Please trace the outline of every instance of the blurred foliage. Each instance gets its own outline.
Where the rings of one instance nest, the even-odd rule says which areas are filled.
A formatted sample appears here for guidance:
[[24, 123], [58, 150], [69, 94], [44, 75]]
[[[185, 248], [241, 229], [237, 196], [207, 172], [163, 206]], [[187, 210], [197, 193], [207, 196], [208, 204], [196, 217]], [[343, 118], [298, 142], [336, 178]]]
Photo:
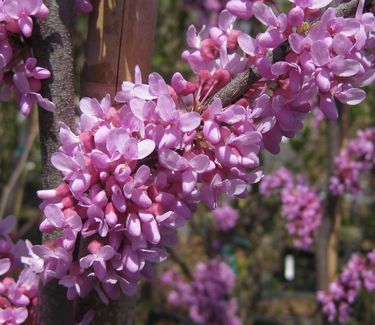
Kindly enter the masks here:
[[20, 126], [18, 120], [18, 112], [14, 108], [15, 105], [12, 103], [1, 103], [0, 106], [0, 150], [1, 154], [0, 165], [0, 190], [4, 187], [10, 176], [13, 166], [12, 162], [16, 159], [17, 152], [21, 151], [17, 147], [17, 136]]
[[189, 14], [181, 1], [169, 0], [160, 0], [158, 15], [156, 37], [155, 47], [152, 65], [152, 71], [156, 71], [165, 77], [168, 82], [175, 71], [178, 71], [188, 78], [191, 74], [189, 67], [180, 57], [183, 50], [186, 46], [185, 37], [186, 28], [193, 23], [194, 19]]

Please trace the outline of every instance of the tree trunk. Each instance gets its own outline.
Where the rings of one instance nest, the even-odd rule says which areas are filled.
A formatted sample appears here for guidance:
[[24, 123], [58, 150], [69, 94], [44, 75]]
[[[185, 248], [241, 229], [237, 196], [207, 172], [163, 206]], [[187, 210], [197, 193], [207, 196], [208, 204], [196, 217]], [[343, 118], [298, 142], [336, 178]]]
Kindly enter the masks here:
[[[327, 153], [327, 175], [326, 196], [325, 200], [322, 220], [316, 240], [316, 263], [317, 285], [317, 290], [327, 290], [330, 282], [335, 279], [338, 265], [337, 247], [338, 245], [338, 234], [340, 227], [341, 220], [338, 208], [339, 208], [339, 197], [332, 194], [329, 189], [329, 180], [334, 171], [334, 160], [340, 151], [343, 140], [343, 127], [342, 104], [338, 103], [337, 104], [339, 111], [339, 116], [337, 120], [328, 122]], [[324, 319], [322, 323], [326, 323]]]
[[[144, 76], [149, 73], [153, 48], [157, 11], [158, 0], [120, 0], [108, 1], [102, 0], [96, 2], [90, 18], [85, 54], [86, 58], [82, 74], [81, 89], [81, 95], [100, 99], [109, 93], [112, 99], [124, 80], [131, 81], [134, 74], [135, 65], [139, 65]], [[120, 300], [112, 302], [107, 306], [100, 302], [98, 296], [94, 293], [81, 302], [77, 312], [82, 314], [91, 309], [95, 310], [95, 317], [92, 324], [129, 325], [134, 323], [135, 307], [135, 297], [124, 296]]]
[[[52, 77], [43, 82], [41, 94], [55, 103], [56, 109], [54, 113], [48, 112], [39, 108], [39, 118], [42, 164], [42, 185], [43, 189], [55, 188], [61, 181], [60, 172], [51, 165], [51, 155], [59, 148], [58, 137], [59, 128], [57, 122], [62, 121], [72, 127], [74, 123], [74, 78], [72, 48], [70, 28], [73, 24], [73, 0], [45, 0], [44, 2], [51, 12], [47, 18], [37, 22], [32, 39], [34, 52], [40, 66], [48, 68], [51, 72]], [[54, 281], [45, 285], [41, 284], [38, 299], [37, 324], [46, 325], [65, 325], [73, 323], [72, 303], [66, 299], [66, 290]], [[52, 240], [59, 234], [54, 233], [43, 237], [44, 242]]]

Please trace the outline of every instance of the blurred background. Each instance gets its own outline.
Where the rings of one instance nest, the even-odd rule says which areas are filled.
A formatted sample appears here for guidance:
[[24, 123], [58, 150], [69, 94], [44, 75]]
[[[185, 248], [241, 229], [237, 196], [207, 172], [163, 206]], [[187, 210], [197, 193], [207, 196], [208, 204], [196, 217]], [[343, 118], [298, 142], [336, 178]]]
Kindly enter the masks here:
[[[319, 310], [316, 300], [317, 276], [316, 244], [304, 251], [296, 249], [285, 228], [286, 220], [281, 214], [280, 203], [276, 198], [266, 198], [259, 194], [259, 185], [254, 185], [247, 198], [229, 203], [240, 212], [235, 227], [227, 231], [219, 230], [211, 213], [202, 205], [180, 234], [180, 242], [170, 253], [170, 259], [158, 267], [155, 281], [144, 282], [138, 295], [136, 324], [195, 324], [189, 317], [188, 308], [178, 308], [168, 303], [169, 288], [160, 282], [160, 275], [167, 270], [176, 269], [183, 275], [194, 271], [197, 262], [206, 262], [219, 255], [230, 266], [236, 277], [233, 296], [237, 298], [238, 314], [244, 324], [316, 324]], [[5, 215], [12, 214], [19, 219], [16, 237], [29, 239], [35, 243], [40, 241], [38, 227], [41, 217], [35, 192], [41, 188], [40, 179], [41, 169], [36, 109], [31, 118], [24, 119], [13, 104], [1, 104], [0, 115], [0, 187], [1, 207]], [[355, 136], [357, 130], [375, 125], [375, 92], [373, 87], [368, 89], [368, 99], [359, 107], [341, 107], [341, 119], [336, 124], [340, 131], [333, 140], [328, 128], [328, 122], [317, 113], [312, 114], [306, 121], [303, 131], [292, 141], [285, 139], [282, 144], [281, 153], [276, 156], [266, 153], [262, 157], [266, 175], [283, 166], [297, 174], [303, 175], [324, 200], [332, 158], [330, 154], [332, 141], [344, 145]], [[214, 23], [225, 1], [160, 0], [152, 70], [158, 72], [168, 81], [175, 71], [179, 71], [186, 77], [191, 76], [189, 66], [179, 58], [185, 47], [185, 32], [190, 23], [198, 26]], [[367, 252], [375, 247], [375, 228], [374, 171], [370, 176], [363, 179], [363, 191], [356, 197], [345, 196], [340, 199], [334, 212], [339, 223], [332, 234], [337, 240], [333, 254], [338, 256], [337, 273], [354, 252]], [[375, 324], [375, 296], [363, 293], [355, 304], [349, 324]], [[86, 34], [87, 16], [82, 16], [76, 21], [75, 46], [75, 62], [77, 77], [77, 95], [79, 88], [79, 76], [83, 61], [83, 46]], [[256, 32], [261, 26], [244, 26], [240, 27]]]

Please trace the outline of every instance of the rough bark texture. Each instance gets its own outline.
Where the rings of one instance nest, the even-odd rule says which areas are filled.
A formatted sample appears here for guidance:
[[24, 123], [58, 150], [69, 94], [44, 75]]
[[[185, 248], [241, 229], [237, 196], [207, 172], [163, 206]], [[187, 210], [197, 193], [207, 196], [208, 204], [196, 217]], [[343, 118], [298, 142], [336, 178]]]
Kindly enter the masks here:
[[[102, 98], [108, 93], [113, 97], [124, 80], [132, 80], [135, 66], [139, 64], [144, 76], [147, 76], [150, 69], [156, 23], [158, 0], [115, 0], [111, 1], [101, 0], [95, 2], [94, 11], [90, 17], [86, 48], [86, 59], [82, 74], [81, 91], [82, 96]], [[134, 323], [136, 297], [125, 297], [106, 305], [101, 302], [95, 292], [86, 299], [81, 301], [77, 309], [77, 313], [81, 314], [90, 309], [95, 310], [95, 317], [92, 324], [97, 325], [130, 325]], [[83, 253], [86, 245], [82, 243], [81, 250]]]
[[[44, 0], [50, 12], [48, 18], [38, 21], [34, 28], [33, 43], [34, 52], [40, 66], [48, 68], [52, 74], [51, 78], [43, 82], [41, 94], [56, 103], [56, 109], [54, 113], [39, 109], [39, 119], [42, 161], [42, 189], [52, 188], [59, 184], [61, 177], [60, 173], [51, 165], [51, 155], [59, 148], [58, 137], [58, 122], [62, 121], [73, 127], [74, 117], [74, 84], [73, 63], [71, 37], [69, 29], [72, 25], [72, 20], [74, 16], [72, 12], [72, 0]], [[72, 304], [66, 298], [66, 290], [55, 282], [51, 282], [46, 285], [40, 285], [38, 301], [37, 324], [46, 325], [65, 325], [73, 323]], [[54, 239], [58, 234], [54, 234], [43, 238], [44, 242]]]
[[[224, 107], [234, 103], [240, 99], [250, 88], [254, 84], [261, 79], [261, 77], [253, 66], [246, 71], [240, 74], [235, 78], [226, 86], [219, 91], [210, 99], [209, 103], [216, 99], [221, 99], [223, 106]], [[336, 7], [336, 14], [340, 17], [349, 17], [355, 15], [359, 0], [337, 0], [332, 3], [332, 7]], [[272, 56], [272, 60], [274, 63], [285, 59], [289, 45], [287, 41], [282, 43], [279, 47], [273, 50]], [[367, 0], [366, 2], [365, 9], [370, 7], [373, 1]]]

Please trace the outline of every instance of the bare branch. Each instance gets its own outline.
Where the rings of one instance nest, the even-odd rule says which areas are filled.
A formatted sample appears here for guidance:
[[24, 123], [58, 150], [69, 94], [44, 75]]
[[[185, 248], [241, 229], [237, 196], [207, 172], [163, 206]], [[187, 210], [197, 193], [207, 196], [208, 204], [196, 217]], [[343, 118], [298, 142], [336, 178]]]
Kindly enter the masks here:
[[193, 276], [190, 269], [186, 263], [180, 258], [172, 248], [167, 248], [167, 251], [171, 258], [173, 260], [178, 264], [182, 271], [188, 279], [192, 280], [193, 278]]
[[5, 217], [6, 209], [10, 195], [14, 189], [19, 179], [22, 175], [25, 169], [26, 164], [35, 139], [38, 133], [38, 129], [37, 129], [35, 121], [31, 121], [31, 125], [23, 152], [13, 172], [9, 181], [4, 188], [2, 194], [0, 202], [0, 219]]

